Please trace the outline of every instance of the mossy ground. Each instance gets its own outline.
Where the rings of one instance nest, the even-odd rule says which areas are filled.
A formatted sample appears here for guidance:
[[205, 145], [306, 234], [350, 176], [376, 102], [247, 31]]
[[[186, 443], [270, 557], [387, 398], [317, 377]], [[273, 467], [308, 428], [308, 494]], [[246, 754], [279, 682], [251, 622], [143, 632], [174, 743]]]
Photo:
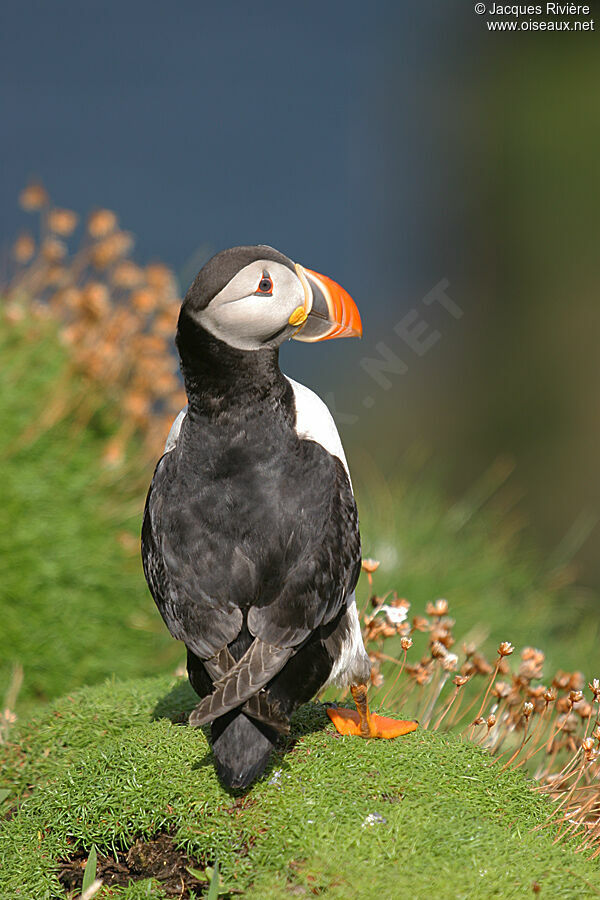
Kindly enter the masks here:
[[[519, 771], [501, 772], [481, 749], [457, 737], [422, 730], [392, 742], [342, 738], [334, 733], [321, 704], [307, 705], [297, 715], [288, 752], [276, 756], [267, 775], [248, 792], [244, 801], [219, 785], [204, 732], [171, 721], [194, 705], [194, 695], [184, 679], [155, 678], [84, 689], [51, 705], [43, 715], [20, 727], [10, 750], [4, 785], [10, 791], [4, 805], [13, 809], [0, 834], [2, 898], [65, 898], [57, 878], [58, 862], [80, 846], [106, 852], [168, 829], [200, 865], [219, 860], [223, 883], [240, 889], [247, 898], [275, 898], [319, 894], [333, 898], [517, 898], [530, 896], [535, 881], [547, 898], [596, 898], [600, 889], [599, 866], [575, 853], [574, 845], [556, 845], [551, 827], [532, 830], [545, 822], [550, 807]], [[159, 884], [145, 881], [123, 888], [103, 889], [98, 897], [162, 898]]]

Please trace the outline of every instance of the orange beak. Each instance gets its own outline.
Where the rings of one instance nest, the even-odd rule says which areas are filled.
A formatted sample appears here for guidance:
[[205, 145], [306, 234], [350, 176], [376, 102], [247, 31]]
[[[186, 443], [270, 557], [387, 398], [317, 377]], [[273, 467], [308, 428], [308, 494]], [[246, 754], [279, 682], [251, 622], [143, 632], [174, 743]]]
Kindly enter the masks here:
[[354, 301], [347, 291], [330, 278], [296, 264], [296, 270], [303, 284], [305, 295], [304, 311], [307, 317], [294, 337], [296, 341], [313, 342], [341, 337], [362, 337], [362, 324], [358, 309]]

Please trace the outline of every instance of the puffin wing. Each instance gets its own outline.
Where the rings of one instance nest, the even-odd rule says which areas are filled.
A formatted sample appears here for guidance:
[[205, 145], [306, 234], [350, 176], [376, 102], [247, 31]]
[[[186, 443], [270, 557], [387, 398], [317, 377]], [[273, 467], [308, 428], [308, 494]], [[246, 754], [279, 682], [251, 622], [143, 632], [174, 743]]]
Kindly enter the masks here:
[[[277, 597], [267, 604], [250, 606], [247, 616], [247, 627], [254, 639], [245, 654], [236, 663], [226, 649], [215, 658], [206, 661], [205, 665], [213, 678], [217, 676], [214, 692], [202, 700], [190, 716], [190, 725], [201, 725], [243, 704], [245, 710], [273, 723], [277, 719], [264, 703], [257, 703], [255, 698], [263, 697], [258, 692], [278, 673], [315, 630], [331, 621], [341, 611], [357, 582], [360, 569], [360, 543], [356, 507], [344, 466], [336, 459], [336, 508], [328, 520], [336, 524], [321, 534], [317, 549], [313, 540], [306, 540], [305, 551], [287, 571], [284, 585]], [[288, 544], [298, 542], [302, 537], [295, 534]]]
[[[208, 498], [191, 500], [178, 486], [175, 452], [167, 452], [159, 461], [147, 499], [142, 532], [144, 571], [159, 610], [174, 637], [184, 642], [202, 661], [213, 681], [214, 691], [200, 703], [190, 719], [192, 724], [203, 724], [243, 704], [257, 705], [254, 699], [319, 626], [327, 624], [342, 610], [356, 583], [360, 569], [360, 544], [357, 512], [347, 472], [342, 462], [313, 440], [301, 440], [311, 477], [289, 487], [301, 499], [299, 516], [278, 535], [278, 545], [262, 549], [258, 559], [252, 560], [240, 546], [229, 543], [217, 531], [201, 527]], [[246, 625], [253, 642], [236, 662], [229, 649]], [[182, 494], [173, 496], [174, 485]]]
[[209, 670], [221, 675], [214, 683], [214, 692], [204, 698], [191, 714], [189, 720], [190, 724], [196, 726], [208, 722], [245, 703], [255, 696], [283, 667], [293, 653], [293, 648], [280, 648], [255, 638], [244, 655], [228, 669], [214, 666], [213, 660], [209, 660], [205, 664]]
[[330, 456], [318, 443], [307, 441], [316, 457], [327, 464], [311, 486], [312, 497], [306, 499], [312, 512], [299, 525], [293, 537], [294, 553], [278, 596], [265, 605], [256, 602], [248, 612], [248, 626], [251, 633], [264, 641], [283, 647], [298, 647], [319, 627], [332, 621], [342, 609], [358, 581], [361, 557], [357, 510], [347, 474], [339, 458]]
[[184, 642], [202, 659], [217, 657], [220, 651], [238, 636], [243, 624], [243, 614], [234, 597], [211, 591], [210, 579], [205, 589], [206, 573], [211, 571], [211, 554], [197, 545], [196, 530], [192, 512], [184, 503], [173, 511], [171, 487], [176, 476], [173, 453], [167, 452], [158, 462], [146, 501], [142, 529], [142, 557], [145, 576], [156, 604], [173, 637]]

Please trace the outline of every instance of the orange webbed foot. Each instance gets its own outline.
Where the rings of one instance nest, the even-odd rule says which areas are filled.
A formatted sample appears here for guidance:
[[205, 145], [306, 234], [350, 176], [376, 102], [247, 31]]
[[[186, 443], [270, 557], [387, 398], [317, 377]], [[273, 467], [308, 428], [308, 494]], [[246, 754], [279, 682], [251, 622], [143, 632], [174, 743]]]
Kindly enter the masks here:
[[358, 712], [354, 710], [343, 708], [333, 708], [329, 707], [326, 711], [335, 728], [339, 734], [361, 736], [360, 724], [360, 720]]
[[344, 708], [328, 708], [327, 713], [339, 734], [365, 737], [389, 739], [398, 737], [415, 731], [419, 724], [413, 720], [398, 720], [369, 713], [368, 731], [361, 729], [361, 721], [358, 711]]
[[399, 720], [371, 713], [370, 720], [370, 728], [372, 737], [387, 739], [395, 738], [415, 731], [418, 727], [418, 722], [415, 720]]

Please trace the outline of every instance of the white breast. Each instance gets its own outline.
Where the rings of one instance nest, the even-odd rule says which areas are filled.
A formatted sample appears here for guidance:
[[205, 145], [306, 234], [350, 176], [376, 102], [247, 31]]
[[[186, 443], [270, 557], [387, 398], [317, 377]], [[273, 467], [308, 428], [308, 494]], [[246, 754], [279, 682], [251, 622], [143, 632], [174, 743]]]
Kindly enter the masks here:
[[296, 408], [296, 431], [299, 437], [312, 440], [318, 443], [332, 455], [338, 457], [343, 464], [350, 480], [350, 475], [343, 447], [333, 418], [328, 408], [318, 395], [305, 386], [285, 376], [293, 388]]

